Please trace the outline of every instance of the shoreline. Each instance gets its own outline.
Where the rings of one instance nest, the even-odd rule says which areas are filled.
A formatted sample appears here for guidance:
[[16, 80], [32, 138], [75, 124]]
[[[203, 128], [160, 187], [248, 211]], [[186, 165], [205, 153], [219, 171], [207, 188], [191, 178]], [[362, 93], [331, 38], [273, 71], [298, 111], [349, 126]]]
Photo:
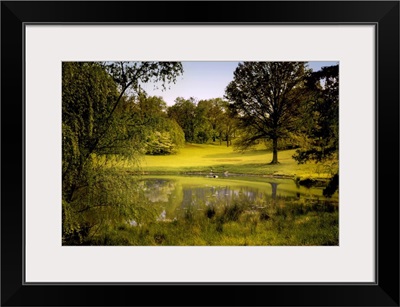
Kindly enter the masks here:
[[126, 172], [132, 174], [136, 175], [149, 176], [169, 176], [167, 175], [176, 176], [205, 176], [211, 178], [215, 175], [219, 178], [240, 177], [256, 177], [260, 178], [283, 179], [290, 179], [304, 186], [308, 185], [317, 187], [320, 186], [325, 186], [329, 182], [330, 178], [314, 177], [310, 177], [304, 176], [302, 177], [294, 175], [278, 174], [259, 174], [237, 173], [230, 173], [226, 175], [223, 173], [217, 172], [213, 172], [213, 176], [208, 172], [204, 172], [192, 171], [194, 172], [187, 171], [183, 172], [165, 171], [134, 171], [126, 170]]

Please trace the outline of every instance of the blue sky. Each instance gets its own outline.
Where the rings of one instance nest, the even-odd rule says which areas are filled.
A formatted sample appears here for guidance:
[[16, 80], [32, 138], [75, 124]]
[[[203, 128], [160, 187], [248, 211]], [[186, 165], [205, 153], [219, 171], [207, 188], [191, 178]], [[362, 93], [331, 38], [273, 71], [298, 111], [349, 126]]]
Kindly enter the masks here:
[[[184, 71], [183, 75], [179, 76], [175, 84], [170, 84], [168, 89], [163, 91], [160, 89], [154, 91], [154, 84], [147, 84], [141, 85], [150, 96], [162, 96], [168, 105], [174, 105], [174, 100], [178, 97], [182, 97], [187, 99], [193, 97], [198, 100], [223, 97], [226, 86], [233, 80], [233, 73], [239, 62], [202, 62], [182, 62]], [[316, 71], [320, 70], [321, 67], [334, 65], [339, 62], [313, 61], [315, 62], [309, 62], [309, 67]]]

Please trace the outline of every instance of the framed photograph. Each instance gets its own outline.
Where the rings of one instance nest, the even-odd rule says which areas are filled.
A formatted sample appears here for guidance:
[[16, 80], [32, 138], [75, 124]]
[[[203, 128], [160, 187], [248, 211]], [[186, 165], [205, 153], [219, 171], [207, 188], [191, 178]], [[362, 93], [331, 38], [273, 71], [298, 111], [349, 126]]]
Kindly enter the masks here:
[[1, 305], [6, 306], [321, 306], [399, 306], [399, 1], [212, 1], [87, 1], [1, 2]]

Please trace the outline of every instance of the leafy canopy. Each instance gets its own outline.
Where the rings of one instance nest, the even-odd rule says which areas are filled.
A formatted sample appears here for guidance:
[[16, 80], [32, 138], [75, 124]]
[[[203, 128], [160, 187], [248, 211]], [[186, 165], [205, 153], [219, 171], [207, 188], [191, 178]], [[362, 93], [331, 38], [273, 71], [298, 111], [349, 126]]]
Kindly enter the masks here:
[[183, 72], [181, 62], [62, 62], [62, 185], [63, 207], [63, 241], [68, 242], [77, 242], [82, 243], [84, 239], [115, 222], [127, 221], [138, 217], [138, 212], [142, 210], [140, 193], [136, 193], [134, 176], [124, 176], [111, 167], [113, 161], [122, 157], [129, 157], [137, 160], [141, 153], [145, 140], [138, 123], [132, 113], [124, 111], [129, 109], [129, 97], [140, 94], [140, 83], [151, 81], [174, 82], [177, 76]]
[[297, 128], [297, 118], [299, 115], [299, 111], [298, 107], [302, 98], [304, 85], [304, 80], [308, 72], [304, 62], [244, 62], [239, 64], [234, 73], [234, 79], [229, 84], [226, 89], [226, 97], [231, 103], [232, 110], [236, 113], [242, 133], [242, 136], [239, 143], [239, 147], [245, 149], [253, 145], [260, 140], [272, 140], [274, 155], [272, 163], [278, 163], [277, 156], [277, 143], [279, 138], [287, 138], [290, 132]]

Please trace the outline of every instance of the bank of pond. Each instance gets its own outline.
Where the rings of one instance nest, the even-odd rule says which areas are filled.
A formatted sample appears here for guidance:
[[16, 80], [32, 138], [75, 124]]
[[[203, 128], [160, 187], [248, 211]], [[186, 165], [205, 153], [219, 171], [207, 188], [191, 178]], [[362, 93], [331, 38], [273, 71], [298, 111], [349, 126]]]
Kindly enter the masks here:
[[254, 176], [211, 175], [184, 176], [152, 175], [142, 176], [137, 180], [136, 187], [141, 194], [142, 209], [137, 212], [136, 218], [117, 224], [111, 224], [92, 236], [82, 244], [87, 245], [170, 246], [306, 246], [339, 245], [339, 207], [337, 194], [325, 199], [322, 193], [323, 187], [305, 187], [298, 184], [295, 180], [258, 177]]

